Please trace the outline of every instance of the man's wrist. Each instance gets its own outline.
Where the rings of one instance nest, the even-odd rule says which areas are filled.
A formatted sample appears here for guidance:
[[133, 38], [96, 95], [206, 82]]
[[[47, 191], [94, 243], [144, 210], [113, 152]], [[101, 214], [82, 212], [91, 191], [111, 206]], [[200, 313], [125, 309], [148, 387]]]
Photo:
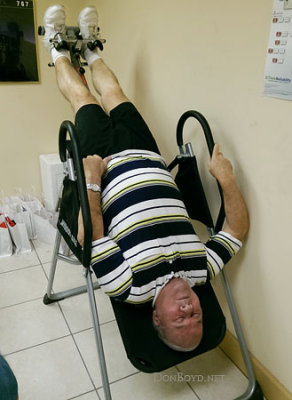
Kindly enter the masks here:
[[94, 192], [99, 192], [99, 193], [101, 192], [101, 188], [100, 185], [99, 185], [96, 183], [86, 183], [87, 190], [90, 190]]
[[234, 175], [233, 174], [226, 177], [221, 177], [217, 178], [217, 179], [219, 183], [222, 188], [228, 190], [230, 188], [235, 188], [233, 187], [237, 186], [237, 182]]
[[100, 185], [101, 181], [101, 176], [94, 174], [85, 174], [85, 177], [86, 183], [96, 183]]

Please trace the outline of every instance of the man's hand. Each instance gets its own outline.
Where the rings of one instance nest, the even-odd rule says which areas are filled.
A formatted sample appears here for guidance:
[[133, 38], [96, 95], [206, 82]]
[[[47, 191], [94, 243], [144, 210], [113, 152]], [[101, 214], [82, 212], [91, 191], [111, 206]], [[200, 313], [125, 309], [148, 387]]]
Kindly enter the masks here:
[[87, 157], [83, 159], [83, 163], [86, 182], [89, 183], [95, 183], [99, 185], [101, 184], [101, 180], [102, 176], [106, 170], [108, 161], [112, 158], [110, 156], [103, 159], [99, 156], [98, 155], [94, 155], [92, 156], [87, 156]]
[[211, 159], [209, 162], [209, 170], [212, 175], [217, 179], [222, 187], [229, 183], [231, 181], [235, 179], [234, 175], [233, 174], [233, 169], [230, 161], [223, 156], [219, 149], [219, 145], [215, 144], [212, 155]]
[[209, 163], [209, 171], [218, 181], [222, 189], [223, 193], [225, 212], [226, 217], [223, 229], [226, 232], [232, 235], [239, 240], [243, 240], [247, 233], [249, 228], [249, 220], [248, 211], [243, 197], [238, 187], [233, 171], [232, 166], [229, 160], [225, 158], [219, 150], [219, 146], [217, 143], [214, 147], [211, 159]]

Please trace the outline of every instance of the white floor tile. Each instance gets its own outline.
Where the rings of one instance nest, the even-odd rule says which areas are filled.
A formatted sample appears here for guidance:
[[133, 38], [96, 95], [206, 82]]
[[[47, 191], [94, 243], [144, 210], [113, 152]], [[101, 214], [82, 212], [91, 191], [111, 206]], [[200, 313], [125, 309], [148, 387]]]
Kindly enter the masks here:
[[[86, 280], [83, 274], [83, 269], [81, 265], [73, 265], [63, 261], [58, 261], [53, 284], [53, 288], [55, 292], [61, 291], [69, 289], [80, 286], [86, 285]], [[49, 276], [51, 264], [47, 263], [43, 265], [46, 272], [47, 276]]]
[[54, 247], [53, 243], [52, 245], [50, 245], [45, 243], [38, 240], [33, 240], [32, 242], [35, 249], [42, 263], [50, 262], [51, 261]]
[[[103, 343], [107, 367], [110, 382], [123, 378], [137, 371], [127, 358], [117, 326], [115, 322], [107, 323], [101, 327]], [[99, 366], [99, 362], [96, 347], [93, 329], [74, 335], [77, 344], [83, 358], [89, 370], [96, 387], [100, 387], [102, 384]]]
[[[189, 386], [184, 382], [172, 382], [158, 378], [155, 374], [138, 373], [126, 379], [113, 383], [110, 388], [113, 400], [160, 400], [164, 399], [171, 400], [198, 400], [198, 398]], [[164, 372], [166, 377], [169, 376], [177, 376], [177, 371], [174, 367]], [[102, 389], [98, 391], [98, 392], [102, 400], [104, 400], [104, 394]]]
[[30, 266], [34, 266], [39, 264], [40, 263], [36, 253], [34, 250], [30, 253], [24, 254], [13, 254], [12, 256], [0, 258], [0, 273], [5, 272], [7, 272]]
[[38, 298], [42, 298], [45, 292], [45, 289], [47, 285], [47, 281], [45, 275], [41, 266], [30, 267], [19, 270], [1, 274], [0, 285], [0, 308], [3, 307], [12, 305], [17, 304], [21, 302], [32, 300]]
[[[88, 293], [83, 294], [68, 298], [64, 300], [59, 303], [60, 305], [72, 332], [74, 333], [93, 327], [92, 319], [89, 302]], [[97, 306], [99, 322], [101, 324], [112, 321], [116, 318], [115, 317], [109, 299], [100, 289], [95, 290], [95, 297]]]
[[179, 365], [178, 367], [182, 374], [182, 378], [191, 385], [201, 400], [214, 400], [216, 395], [216, 400], [232, 400], [243, 394], [248, 385], [248, 381], [244, 376], [237, 368], [224, 354], [219, 348], [211, 351]]
[[[51, 262], [53, 254], [55, 242], [55, 240], [50, 244], [42, 242], [43, 241], [37, 240], [33, 240], [32, 243], [33, 247], [35, 248], [36, 252], [42, 263], [46, 263]], [[66, 248], [66, 251], [70, 249], [68, 247], [66, 244], [62, 239], [61, 241], [61, 245], [59, 250], [62, 254], [64, 248]]]
[[41, 299], [33, 301], [14, 306], [0, 309], [0, 349], [3, 354], [7, 354], [46, 342], [54, 339], [62, 337], [70, 333], [59, 308], [57, 304], [44, 305]]
[[[61, 301], [60, 305], [67, 319], [73, 333], [92, 327], [92, 318], [89, 305], [88, 294], [85, 293], [80, 295], [74, 296]], [[78, 265], [72, 265], [63, 261], [58, 261], [53, 284], [53, 288], [54, 292], [58, 292], [86, 285], [86, 280], [84, 276], [82, 266]], [[95, 296], [98, 309], [100, 323], [108, 322], [115, 319], [109, 298], [98, 288], [95, 292]], [[48, 263], [43, 265], [48, 277], [49, 275], [51, 265]], [[92, 279], [93, 283], [97, 282], [95, 275], [92, 273]]]
[[7, 360], [13, 370], [18, 381], [19, 389], [19, 398], [22, 400], [66, 400], [89, 392], [94, 389], [74, 343], [71, 337], [67, 337], [16, 353], [6, 357]]
[[76, 398], [73, 399], [76, 400], [100, 400], [98, 394], [94, 391], [95, 392], [91, 392], [84, 395], [79, 396]]

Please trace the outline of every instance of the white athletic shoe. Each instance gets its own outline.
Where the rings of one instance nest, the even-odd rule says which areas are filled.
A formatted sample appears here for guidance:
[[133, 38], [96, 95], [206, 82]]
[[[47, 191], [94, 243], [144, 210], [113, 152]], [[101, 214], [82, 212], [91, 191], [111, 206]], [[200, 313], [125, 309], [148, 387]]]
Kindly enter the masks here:
[[65, 11], [63, 5], [55, 5], [50, 7], [46, 11], [44, 15], [43, 22], [45, 30], [44, 40], [44, 44], [48, 51], [49, 51], [55, 46], [49, 41], [56, 36], [57, 33], [65, 33]]
[[96, 9], [94, 6], [90, 6], [85, 8], [80, 12], [78, 19], [78, 23], [80, 31], [80, 33], [83, 39], [95, 39], [98, 34], [99, 29], [98, 26], [98, 14]]

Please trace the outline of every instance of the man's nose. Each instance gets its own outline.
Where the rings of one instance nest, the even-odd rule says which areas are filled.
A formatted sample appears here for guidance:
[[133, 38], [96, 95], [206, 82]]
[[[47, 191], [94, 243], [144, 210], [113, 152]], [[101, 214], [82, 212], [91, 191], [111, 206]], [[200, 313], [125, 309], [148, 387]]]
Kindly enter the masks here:
[[192, 303], [184, 302], [181, 306], [180, 308], [182, 312], [187, 313], [188, 313], [192, 312], [193, 306], [192, 308]]

